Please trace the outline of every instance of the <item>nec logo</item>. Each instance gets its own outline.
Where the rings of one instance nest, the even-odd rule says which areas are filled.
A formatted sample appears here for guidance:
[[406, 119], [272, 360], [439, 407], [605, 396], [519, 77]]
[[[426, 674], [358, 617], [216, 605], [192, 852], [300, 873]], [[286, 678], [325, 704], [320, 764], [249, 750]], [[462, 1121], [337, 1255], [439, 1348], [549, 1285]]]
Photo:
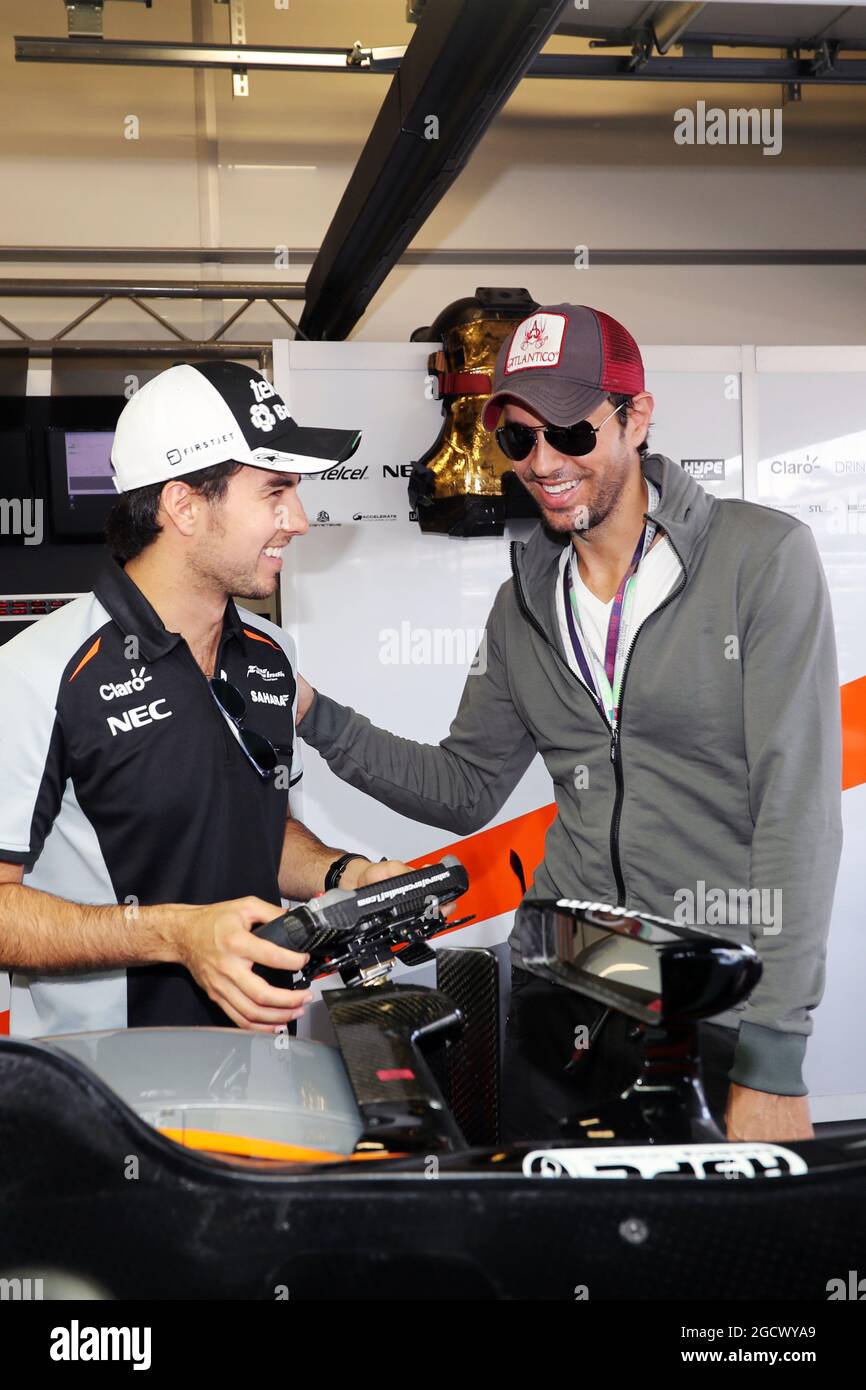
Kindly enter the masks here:
[[172, 711], [160, 712], [158, 707], [166, 703], [165, 699], [161, 698], [147, 705], [143, 705], [127, 710], [120, 716], [108, 716], [107, 721], [113, 737], [122, 732], [128, 732], [135, 728], [139, 728], [158, 720], [166, 719], [172, 716]]

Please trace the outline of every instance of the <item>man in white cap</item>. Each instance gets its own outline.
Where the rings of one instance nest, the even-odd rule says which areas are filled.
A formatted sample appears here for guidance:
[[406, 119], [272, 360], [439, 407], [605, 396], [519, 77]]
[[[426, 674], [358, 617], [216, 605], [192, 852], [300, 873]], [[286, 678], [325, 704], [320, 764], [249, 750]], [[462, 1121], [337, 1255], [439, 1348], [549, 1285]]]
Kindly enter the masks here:
[[326, 846], [290, 814], [289, 791], [303, 771], [292, 725], [296, 696], [294, 642], [280, 627], [236, 605], [231, 595], [267, 598], [278, 584], [283, 548], [308, 529], [297, 488], [302, 474], [321, 471], [351, 456], [361, 437], [354, 431], [300, 427], [267, 378], [235, 361], [176, 365], [145, 384], [121, 411], [111, 452], [119, 500], [106, 528], [111, 554], [91, 593], [69, 603], [0, 648], [0, 967], [11, 971], [11, 1034], [33, 1036], [132, 1026], [229, 1025], [267, 1033], [295, 1022], [310, 995], [270, 985], [253, 970], [255, 964], [293, 972], [308, 958], [255, 937], [251, 928], [282, 913], [281, 899], [305, 900], [328, 887], [354, 888], [406, 870], [401, 862], [370, 863], [365, 857]]

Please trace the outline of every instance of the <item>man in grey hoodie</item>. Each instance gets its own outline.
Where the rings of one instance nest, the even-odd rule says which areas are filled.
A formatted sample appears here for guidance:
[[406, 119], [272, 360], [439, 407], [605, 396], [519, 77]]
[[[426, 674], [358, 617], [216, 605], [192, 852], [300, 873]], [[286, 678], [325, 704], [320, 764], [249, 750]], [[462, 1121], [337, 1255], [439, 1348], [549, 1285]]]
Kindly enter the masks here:
[[[297, 729], [338, 775], [406, 816], [463, 835], [478, 830], [497, 812], [537, 752], [551, 773], [557, 809], [529, 898], [589, 898], [699, 924], [756, 947], [764, 973], [748, 1001], [701, 1029], [714, 1057], [709, 1073], [730, 1139], [781, 1141], [812, 1136], [802, 1065], [814, 1010], [823, 992], [826, 939], [841, 848], [841, 729], [835, 639], [826, 581], [810, 528], [785, 514], [755, 504], [712, 496], [668, 458], [646, 452], [652, 408], [639, 351], [627, 329], [599, 310], [563, 304], [536, 310], [504, 342], [483, 418], [541, 511], [542, 524], [526, 544], [512, 546], [513, 576], [498, 591], [484, 636], [485, 661], [469, 676], [449, 736], [434, 747], [399, 738], [301, 682]], [[541, 1137], [581, 1097], [590, 1103], [627, 1085], [637, 1069], [634, 1032], [621, 1021], [574, 1071], [574, 1028], [594, 1020], [590, 1006], [515, 969], [506, 1046], [506, 1122], [512, 1136]]]

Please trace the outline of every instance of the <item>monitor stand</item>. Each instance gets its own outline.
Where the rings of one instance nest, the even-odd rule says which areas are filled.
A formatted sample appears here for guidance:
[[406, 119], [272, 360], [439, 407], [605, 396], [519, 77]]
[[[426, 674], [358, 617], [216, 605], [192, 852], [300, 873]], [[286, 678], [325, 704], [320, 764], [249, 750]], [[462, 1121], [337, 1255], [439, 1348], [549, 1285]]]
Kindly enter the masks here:
[[585, 1144], [715, 1142], [726, 1141], [709, 1110], [703, 1088], [697, 1024], [677, 1024], [647, 1026], [644, 1033], [641, 1071], [633, 1084], [618, 1098], [561, 1120], [561, 1138], [580, 1139]]

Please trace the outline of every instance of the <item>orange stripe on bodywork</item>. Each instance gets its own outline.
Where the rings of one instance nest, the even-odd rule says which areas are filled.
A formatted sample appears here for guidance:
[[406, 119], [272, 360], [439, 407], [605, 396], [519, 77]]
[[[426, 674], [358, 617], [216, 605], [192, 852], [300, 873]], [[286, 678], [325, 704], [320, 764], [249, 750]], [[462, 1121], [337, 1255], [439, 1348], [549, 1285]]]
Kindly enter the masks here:
[[866, 783], [866, 676], [841, 686], [842, 740], [842, 790]]
[[159, 1132], [176, 1143], [192, 1149], [206, 1151], [216, 1154], [273, 1159], [288, 1162], [326, 1163], [361, 1162], [384, 1158], [393, 1158], [401, 1155], [379, 1151], [367, 1153], [363, 1152], [348, 1155], [313, 1149], [281, 1142], [239, 1135], [231, 1135], [194, 1129], [160, 1128]]
[[275, 650], [280, 651], [281, 649], [278, 645], [269, 639], [262, 635], [253, 631], [247, 629], [243, 629], [245, 635], [251, 638], [251, 639], [260, 641], [272, 646]]
[[101, 637], [98, 637], [79, 663], [75, 670], [69, 678], [69, 682], [74, 680], [83, 667], [97, 654], [100, 648]]
[[470, 885], [468, 892], [457, 901], [456, 910], [460, 917], [473, 913], [477, 923], [516, 909], [523, 895], [519, 881], [510, 864], [510, 853], [513, 849], [520, 858], [529, 887], [536, 867], [543, 859], [545, 835], [556, 814], [556, 805], [552, 803], [517, 818], [439, 848], [409, 862], [415, 867], [436, 863], [446, 854], [455, 854], [467, 869]]

